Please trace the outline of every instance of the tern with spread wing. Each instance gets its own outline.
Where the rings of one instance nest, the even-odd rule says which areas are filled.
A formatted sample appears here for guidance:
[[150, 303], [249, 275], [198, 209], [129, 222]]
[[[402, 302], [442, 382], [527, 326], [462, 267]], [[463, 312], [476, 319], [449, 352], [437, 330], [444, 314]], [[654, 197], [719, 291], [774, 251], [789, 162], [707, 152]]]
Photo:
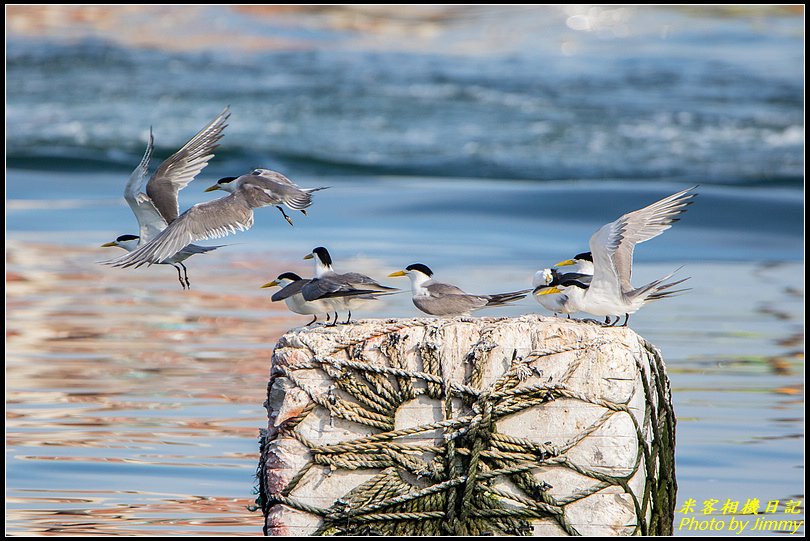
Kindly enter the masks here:
[[147, 243], [130, 253], [104, 263], [120, 267], [151, 265], [172, 256], [188, 244], [197, 240], [221, 237], [249, 229], [254, 223], [253, 209], [284, 204], [295, 210], [303, 210], [312, 204], [312, 192], [326, 188], [300, 188], [280, 173], [264, 169], [259, 169], [238, 177], [224, 177], [205, 191], [222, 190], [230, 192], [226, 197], [194, 205], [179, 216], [167, 227]]
[[632, 286], [631, 281], [634, 248], [638, 244], [656, 237], [672, 226], [693, 202], [695, 186], [676, 193], [639, 210], [633, 211], [602, 227], [591, 238], [589, 244], [594, 270], [591, 282], [587, 286], [580, 281], [575, 284], [563, 284], [559, 287], [546, 288], [546, 294], [565, 293], [574, 310], [606, 317], [606, 324], [611, 316], [616, 316], [615, 326], [623, 313], [626, 317], [623, 326], [627, 325], [630, 316], [648, 302], [668, 297], [686, 290], [670, 290], [674, 286], [680, 284], [688, 278], [669, 283], [665, 283], [674, 273], [637, 288]]
[[[120, 235], [116, 240], [101, 245], [105, 247], [120, 247], [131, 253], [136, 251], [160, 234], [177, 218], [179, 213], [178, 192], [190, 183], [202, 170], [213, 156], [213, 151], [217, 148], [230, 114], [227, 106], [221, 113], [174, 154], [161, 163], [144, 187], [154, 146], [154, 138], [150, 127], [149, 139], [145, 153], [140, 163], [131, 175], [125, 187], [124, 196], [139, 224], [139, 235]], [[187, 268], [182, 262], [193, 255], [214, 250], [222, 246], [205, 247], [194, 245], [189, 241], [173, 253], [154, 262], [171, 265], [177, 269], [182, 288], [190, 287]], [[185, 276], [181, 276], [179, 267], [183, 268]]]

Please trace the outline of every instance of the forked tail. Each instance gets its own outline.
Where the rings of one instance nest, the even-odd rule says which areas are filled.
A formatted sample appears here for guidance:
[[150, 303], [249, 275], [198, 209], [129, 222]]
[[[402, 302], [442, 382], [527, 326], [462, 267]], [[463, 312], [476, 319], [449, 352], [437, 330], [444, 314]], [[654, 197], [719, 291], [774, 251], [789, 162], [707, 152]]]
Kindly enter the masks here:
[[532, 291], [531, 289], [528, 289], [519, 291], [499, 294], [488, 295], [488, 301], [486, 305], [487, 307], [496, 306], [500, 306], [526, 297], [526, 294]]

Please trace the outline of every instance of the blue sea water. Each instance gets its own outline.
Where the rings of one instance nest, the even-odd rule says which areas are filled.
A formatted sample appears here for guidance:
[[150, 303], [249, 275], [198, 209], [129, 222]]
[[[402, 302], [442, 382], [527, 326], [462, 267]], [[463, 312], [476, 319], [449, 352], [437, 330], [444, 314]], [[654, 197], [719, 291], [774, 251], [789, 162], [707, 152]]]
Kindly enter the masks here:
[[[287, 266], [321, 244], [343, 261], [364, 260], [394, 271], [418, 260], [468, 290], [524, 288], [534, 271], [586, 249], [589, 236], [603, 224], [676, 191], [698, 184], [698, 200], [674, 228], [636, 250], [636, 281], [657, 278], [683, 265], [694, 291], [665, 305], [649, 307], [631, 319], [637, 331], [662, 348], [669, 367], [679, 422], [677, 471], [682, 498], [802, 499], [803, 437], [803, 377], [803, 358], [779, 342], [803, 331], [804, 187], [804, 78], [803, 19], [779, 14], [728, 17], [661, 9], [633, 9], [619, 17], [624, 23], [583, 31], [583, 16], [558, 9], [480, 9], [446, 23], [431, 40], [371, 39], [360, 31], [291, 24], [287, 19], [259, 21], [223, 7], [208, 8], [223, 29], [295, 40], [297, 47], [247, 50], [222, 45], [184, 50], [144, 47], [93, 33], [77, 37], [12, 35], [7, 39], [6, 237], [16, 242], [94, 247], [138, 226], [121, 198], [124, 181], [140, 159], [150, 125], [154, 129], [157, 160], [168, 156], [228, 104], [233, 115], [215, 159], [181, 195], [181, 208], [212, 198], [202, 190], [222, 176], [236, 175], [258, 166], [279, 170], [303, 186], [330, 186], [291, 229], [273, 209], [259, 209], [253, 229], [227, 240], [227, 262], [262, 255]], [[132, 495], [116, 496], [121, 505], [216, 495], [249, 495], [250, 481], [230, 474], [256, 465], [254, 456], [219, 461], [234, 448], [249, 454], [255, 442], [241, 430], [239, 440], [210, 438], [199, 445], [215, 448], [218, 459], [203, 476], [218, 487], [201, 488], [195, 467], [166, 467], [169, 450], [155, 442], [160, 467], [132, 451], [93, 446], [87, 460], [34, 460], [44, 447], [33, 441], [12, 448], [7, 463], [7, 493], [19, 499], [11, 531], [35, 531], [30, 493], [66, 489], [106, 494], [89, 507], [109, 505], [110, 476], [127, 478]], [[229, 415], [242, 428], [263, 426], [261, 404], [237, 414], [183, 399], [155, 418], [155, 426], [197, 416]], [[414, 315], [405, 296], [367, 316]], [[40, 402], [16, 398], [12, 410], [27, 418]], [[27, 382], [14, 392], [41, 394], [51, 386]], [[174, 491], [156, 490], [158, 476], [175, 476]], [[252, 532], [241, 524], [210, 527], [219, 533]], [[273, 268], [254, 278], [260, 284], [288, 268]], [[773, 358], [788, 358], [787, 372], [773, 369]], [[537, 305], [525, 304], [506, 315], [541, 310]], [[6, 430], [19, 436], [31, 427], [24, 424]], [[200, 263], [211, 270], [219, 251]], [[115, 462], [99, 469], [99, 455]], [[158, 526], [146, 521], [137, 532]], [[79, 408], [76, 423], [89, 413]]]

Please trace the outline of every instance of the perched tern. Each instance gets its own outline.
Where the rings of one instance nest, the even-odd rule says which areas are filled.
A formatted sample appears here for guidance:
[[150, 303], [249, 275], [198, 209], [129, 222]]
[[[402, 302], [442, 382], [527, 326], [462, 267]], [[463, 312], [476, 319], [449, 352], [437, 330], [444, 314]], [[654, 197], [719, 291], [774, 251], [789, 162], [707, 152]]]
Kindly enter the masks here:
[[559, 262], [554, 265], [555, 268], [567, 266], [573, 266], [573, 269], [566, 269], [565, 273], [577, 273], [589, 275], [593, 275], [594, 269], [593, 259], [591, 252], [577, 254], [577, 255], [570, 259]]
[[337, 320], [337, 311], [342, 310], [348, 310], [347, 324], [351, 319], [351, 311], [366, 300], [374, 300], [381, 295], [389, 294], [398, 290], [392, 287], [382, 285], [370, 277], [354, 272], [339, 274], [332, 269], [332, 259], [327, 249], [323, 247], [317, 247], [303, 259], [313, 259], [315, 267], [315, 277], [302, 287], [301, 292], [304, 300], [311, 302], [317, 300], [323, 300], [331, 304], [332, 308], [335, 312], [335, 324]]
[[453, 285], [437, 282], [432, 279], [433, 273], [427, 266], [420, 263], [408, 265], [405, 270], [401, 270], [391, 273], [388, 277], [408, 276], [411, 282], [412, 290], [412, 301], [418, 309], [430, 315], [443, 316], [467, 315], [473, 311], [488, 307], [503, 306], [510, 302], [524, 298], [530, 289], [513, 292], [490, 295], [477, 295], [469, 294]]
[[[588, 280], [581, 279], [589, 275], [580, 275], [578, 279], [576, 274], [568, 274], [562, 276], [560, 281], [548, 286], [540, 286], [534, 290], [537, 300], [545, 306], [543, 299], [548, 297], [553, 300], [544, 302], [560, 307], [560, 311], [570, 313], [583, 310], [583, 298], [589, 287]], [[670, 283], [658, 286], [655, 292], [648, 294], [642, 305], [653, 301], [671, 297], [690, 289], [668, 290], [670, 288], [687, 280], [687, 278]], [[629, 313], [625, 313], [626, 319], [622, 326], [626, 326]], [[610, 318], [606, 316], [605, 324], [609, 324]], [[614, 326], [621, 318], [617, 317], [613, 324]], [[666, 280], [670, 275], [661, 280]]]
[[284, 204], [295, 210], [303, 210], [312, 203], [312, 192], [326, 188], [302, 189], [278, 172], [263, 169], [259, 169], [239, 177], [224, 177], [205, 191], [223, 190], [229, 192], [227, 196], [192, 206], [179, 216], [167, 227], [147, 243], [126, 255], [103, 263], [121, 267], [151, 265], [172, 256], [188, 244], [197, 240], [221, 237], [249, 229], [254, 223], [253, 209], [266, 206]]
[[672, 226], [678, 220], [677, 216], [684, 212], [697, 194], [691, 192], [696, 186], [674, 194], [639, 210], [633, 211], [602, 227], [590, 238], [589, 245], [594, 267], [593, 277], [588, 287], [580, 282], [548, 288], [546, 295], [561, 292], [566, 295], [574, 310], [606, 317], [606, 324], [611, 316], [616, 316], [615, 326], [623, 313], [626, 318], [622, 325], [626, 326], [630, 315], [650, 301], [668, 297], [686, 290], [666, 291], [676, 285], [682, 283], [685, 279], [670, 283], [665, 283], [674, 273], [637, 288], [631, 285], [632, 262], [635, 245], [656, 237]]
[[317, 321], [318, 314], [325, 313], [327, 323], [329, 323], [330, 313], [333, 308], [333, 300], [342, 297], [358, 297], [364, 300], [371, 300], [375, 299], [373, 292], [356, 290], [340, 291], [327, 295], [323, 298], [310, 301], [305, 300], [301, 291], [304, 286], [309, 283], [310, 279], [304, 279], [292, 272], [287, 272], [280, 275], [274, 280], [261, 286], [263, 288], [282, 286], [281, 290], [272, 295], [271, 300], [275, 302], [284, 300], [287, 306], [292, 312], [304, 315], [314, 315], [314, 319], [306, 325], [311, 325]]
[[[154, 139], [151, 128], [147, 147], [141, 162], [132, 173], [125, 187], [124, 196], [139, 224], [139, 235], [121, 235], [114, 241], [101, 245], [105, 247], [119, 246], [131, 253], [155, 238], [177, 218], [179, 213], [178, 192], [190, 183], [208, 163], [217, 147], [230, 114], [228, 106], [218, 116], [192, 138], [179, 150], [162, 162], [146, 184], [144, 194], [144, 185], [154, 147]], [[189, 243], [182, 245], [179, 250], [154, 262], [173, 266], [177, 269], [182, 288], [190, 287], [187, 270], [182, 261], [193, 255], [214, 250], [222, 246], [204, 247]], [[185, 281], [181, 275], [178, 265], [182, 266], [185, 276]]]
[[555, 286], [559, 286], [562, 282], [570, 280], [577, 280], [587, 286], [592, 278], [591, 274], [575, 273], [561, 273], [556, 269], [547, 269], [536, 272], [533, 281], [533, 291], [535, 300], [542, 306], [556, 315], [563, 313], [567, 314], [570, 320], [570, 314], [575, 311], [567, 295], [559, 291], [552, 291], [549, 289]]

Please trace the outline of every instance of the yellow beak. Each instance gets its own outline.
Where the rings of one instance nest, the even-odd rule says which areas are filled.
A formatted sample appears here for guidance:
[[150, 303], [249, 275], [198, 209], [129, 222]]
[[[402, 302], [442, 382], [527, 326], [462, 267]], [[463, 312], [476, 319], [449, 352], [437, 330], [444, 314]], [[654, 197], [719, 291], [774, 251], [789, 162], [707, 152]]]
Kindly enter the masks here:
[[535, 293], [537, 295], [545, 295], [550, 294], [561, 293], [561, 290], [555, 286], [551, 287], [545, 288]]
[[261, 286], [260, 288], [266, 288], [276, 286], [280, 284], [278, 282], [274, 280], [274, 281], [269, 282]]
[[405, 276], [408, 274], [404, 271], [402, 270], [391, 273], [391, 274], [388, 275], [388, 277], [398, 277]]
[[108, 242], [104, 244], [100, 245], [100, 247], [113, 247], [117, 246], [117, 244], [114, 240], [113, 242]]
[[307, 255], [302, 259], [306, 260], [313, 259], [314, 255], [311, 253]]
[[213, 185], [204, 190], [206, 192], [210, 192], [215, 191], [220, 189], [220, 188], [218, 184], [214, 184], [216, 185]]
[[577, 264], [571, 259], [569, 259], [556, 263], [553, 267], [569, 266]]

